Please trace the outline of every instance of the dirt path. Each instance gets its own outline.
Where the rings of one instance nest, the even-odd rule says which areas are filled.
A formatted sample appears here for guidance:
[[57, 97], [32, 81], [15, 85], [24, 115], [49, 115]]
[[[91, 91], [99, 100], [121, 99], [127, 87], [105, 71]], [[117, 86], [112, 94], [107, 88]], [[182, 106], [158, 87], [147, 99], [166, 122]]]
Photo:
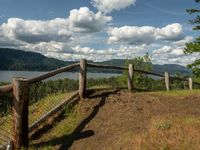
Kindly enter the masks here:
[[[103, 91], [99, 92], [92, 93], [87, 99], [78, 102], [75, 112], [79, 116], [77, 120], [77, 115], [65, 119], [56, 125], [53, 129], [42, 137], [47, 137], [47, 140], [39, 140], [39, 144], [35, 145], [45, 148], [49, 146], [49, 149], [59, 149], [63, 150], [67, 149], [74, 150], [167, 150], [171, 149], [184, 150], [192, 149], [196, 150], [200, 149], [200, 91], [194, 91], [190, 92], [186, 91], [178, 92], [172, 92], [168, 93], [166, 92], [144, 93], [133, 93], [126, 91]], [[61, 134], [60, 132], [65, 132]]]

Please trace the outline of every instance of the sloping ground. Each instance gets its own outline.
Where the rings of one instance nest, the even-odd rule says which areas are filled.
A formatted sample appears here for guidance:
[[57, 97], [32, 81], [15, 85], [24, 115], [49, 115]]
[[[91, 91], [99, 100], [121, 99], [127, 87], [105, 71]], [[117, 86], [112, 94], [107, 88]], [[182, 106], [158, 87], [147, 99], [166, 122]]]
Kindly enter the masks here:
[[196, 150], [200, 150], [200, 91], [161, 92], [143, 93], [133, 93], [125, 91], [115, 91], [117, 92], [109, 91], [92, 93], [87, 99], [78, 102], [74, 109], [70, 109], [63, 119], [55, 124], [53, 128], [44, 134], [32, 140], [31, 147], [42, 149], [59, 149], [82, 150], [158, 150], [164, 150], [175, 149], [186, 150], [191, 149]]

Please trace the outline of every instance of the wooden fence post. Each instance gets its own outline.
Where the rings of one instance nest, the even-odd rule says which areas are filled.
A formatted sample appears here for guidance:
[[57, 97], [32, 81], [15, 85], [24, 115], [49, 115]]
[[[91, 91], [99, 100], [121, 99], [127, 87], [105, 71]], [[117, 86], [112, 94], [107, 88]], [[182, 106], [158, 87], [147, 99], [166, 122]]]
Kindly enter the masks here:
[[128, 90], [133, 90], [133, 67], [134, 69], [133, 64], [129, 64], [128, 77]]
[[169, 91], [170, 89], [170, 78], [169, 80], [170, 76], [169, 78], [169, 73], [167, 72], [165, 72], [165, 80], [166, 90]]
[[187, 79], [189, 80], [189, 90], [193, 90], [193, 82], [192, 78]]
[[13, 102], [13, 109], [12, 107], [13, 113], [13, 135], [13, 148], [16, 149], [21, 149], [23, 146], [24, 148], [28, 147], [28, 83], [26, 79], [20, 78], [13, 78], [13, 97], [14, 95]]
[[87, 60], [83, 59], [80, 60], [80, 65], [79, 80], [79, 95], [81, 99], [84, 98], [85, 98], [86, 89], [86, 85], [87, 71]]

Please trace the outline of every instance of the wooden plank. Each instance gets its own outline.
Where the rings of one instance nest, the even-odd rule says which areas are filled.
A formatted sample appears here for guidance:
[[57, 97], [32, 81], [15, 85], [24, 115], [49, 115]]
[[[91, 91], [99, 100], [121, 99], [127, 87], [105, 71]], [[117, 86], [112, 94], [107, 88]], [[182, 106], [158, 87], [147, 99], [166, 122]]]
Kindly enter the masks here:
[[166, 90], [169, 91], [170, 89], [170, 78], [169, 80], [170, 76], [169, 78], [169, 73], [167, 72], [165, 72], [165, 80]]
[[129, 64], [128, 78], [128, 90], [133, 90], [133, 65], [131, 64]]
[[160, 74], [147, 71], [140, 70], [136, 69], [133, 70], [136, 72], [142, 73], [146, 74], [153, 75], [161, 77], [163, 77], [165, 76]]
[[193, 90], [193, 82], [192, 78], [187, 79], [189, 80], [189, 90]]
[[186, 81], [188, 81], [188, 79], [179, 77], [176, 77], [170, 76], [170, 79], [173, 80]]
[[63, 107], [76, 97], [77, 97], [79, 92], [77, 91], [68, 98], [62, 102], [62, 103], [58, 105], [50, 111], [49, 112], [45, 114], [40, 118], [32, 124], [29, 126], [29, 132], [33, 131], [35, 129], [42, 123], [55, 113], [62, 109]]
[[124, 70], [128, 70], [128, 68], [126, 67], [122, 67], [110, 65], [103, 65], [99, 64], [87, 63], [87, 66], [90, 67], [100, 68], [107, 69], [113, 69]]
[[194, 82], [192, 83], [200, 86], [200, 83], [192, 81]]
[[40, 76], [29, 79], [28, 82], [30, 84], [43, 80], [51, 77], [61, 73], [64, 72], [68, 71], [75, 68], [79, 66], [79, 63], [74, 63], [76, 64], [69, 65], [65, 67], [60, 68], [47, 73]]
[[14, 94], [13, 103], [13, 109], [12, 107], [13, 113], [13, 118], [14, 122], [13, 127], [13, 143], [14, 149], [20, 149], [23, 147], [28, 147], [28, 83], [26, 79], [20, 78], [13, 78], [13, 96]]
[[79, 78], [79, 95], [81, 99], [84, 98], [85, 98], [86, 90], [86, 86], [87, 72], [87, 61], [85, 59], [81, 59], [80, 61], [80, 65]]
[[13, 87], [12, 84], [7, 84], [9, 85], [0, 86], [0, 96], [4, 94], [4, 93], [8, 93], [8, 92], [12, 91]]

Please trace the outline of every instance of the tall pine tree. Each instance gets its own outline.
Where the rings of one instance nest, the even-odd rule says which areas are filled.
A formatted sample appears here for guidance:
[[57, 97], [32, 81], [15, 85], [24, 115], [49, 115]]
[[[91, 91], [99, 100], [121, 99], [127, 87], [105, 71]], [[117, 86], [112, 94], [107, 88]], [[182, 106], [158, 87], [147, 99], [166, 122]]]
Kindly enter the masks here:
[[[186, 43], [186, 47], [184, 51], [186, 54], [190, 54], [198, 52], [200, 52], [200, 36], [198, 37], [193, 41], [188, 43]], [[200, 14], [200, 9], [187, 9], [186, 11], [190, 14], [197, 14], [195, 18], [188, 21], [192, 24], [195, 25], [193, 29], [194, 30], [200, 30], [200, 17], [199, 12]], [[193, 63], [188, 65], [188, 67], [192, 69], [193, 70], [193, 74], [197, 77], [200, 77], [200, 59], [198, 59], [193, 62]], [[200, 0], [195, 0], [196, 3], [200, 3]]]

